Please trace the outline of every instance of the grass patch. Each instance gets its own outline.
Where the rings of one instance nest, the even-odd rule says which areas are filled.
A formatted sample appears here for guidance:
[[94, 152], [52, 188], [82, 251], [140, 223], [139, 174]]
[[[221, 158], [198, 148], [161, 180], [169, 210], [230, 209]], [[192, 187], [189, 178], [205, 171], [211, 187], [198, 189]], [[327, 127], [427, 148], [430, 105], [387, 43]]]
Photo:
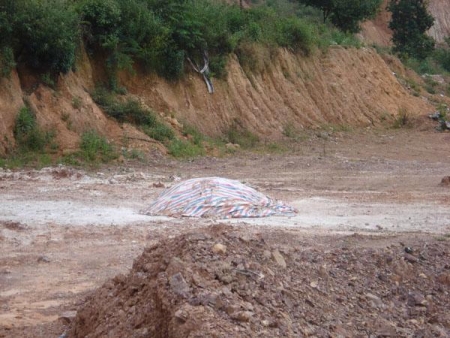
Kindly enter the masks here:
[[183, 136], [187, 137], [192, 143], [196, 145], [201, 146], [204, 140], [205, 140], [204, 136], [199, 130], [192, 126], [186, 123], [183, 123]]
[[118, 156], [113, 147], [106, 139], [106, 138], [100, 135], [95, 131], [91, 130], [86, 132], [82, 134], [80, 148], [79, 156], [83, 161], [92, 163], [95, 162], [101, 162], [105, 163], [112, 160], [117, 158]]
[[19, 153], [30, 152], [34, 152], [41, 153], [47, 151], [54, 151], [58, 149], [58, 145], [54, 142], [55, 132], [50, 130], [44, 130], [38, 126], [34, 113], [27, 107], [22, 107], [16, 117], [14, 129], [13, 131]]
[[178, 139], [175, 139], [170, 142], [168, 146], [168, 150], [169, 154], [177, 158], [191, 158], [204, 155], [204, 150], [201, 146], [191, 143], [191, 142]]
[[258, 136], [247, 130], [239, 126], [239, 123], [235, 121], [235, 122], [227, 132], [226, 135], [226, 141], [235, 144], [239, 144], [241, 148], [246, 149], [250, 149], [256, 147], [260, 141]]
[[175, 134], [171, 127], [160, 121], [156, 114], [152, 111], [143, 107], [137, 100], [129, 99], [123, 102], [116, 99], [113, 93], [102, 87], [98, 87], [92, 94], [93, 100], [104, 110], [106, 114], [112, 117], [121, 123], [126, 122], [138, 126], [146, 134], [150, 137], [161, 142], [173, 140], [175, 138]]
[[409, 113], [406, 108], [400, 108], [397, 115], [394, 120], [393, 124], [393, 128], [398, 129], [408, 127], [410, 127], [412, 123], [411, 117]]

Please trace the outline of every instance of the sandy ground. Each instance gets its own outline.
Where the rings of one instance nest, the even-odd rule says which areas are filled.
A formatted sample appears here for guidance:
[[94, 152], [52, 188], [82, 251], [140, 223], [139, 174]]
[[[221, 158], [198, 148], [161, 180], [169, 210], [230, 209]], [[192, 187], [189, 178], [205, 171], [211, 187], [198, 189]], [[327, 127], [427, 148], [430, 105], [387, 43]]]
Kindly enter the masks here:
[[88, 293], [101, 285], [109, 278], [129, 270], [133, 261], [148, 244], [191, 230], [220, 222], [218, 220], [156, 217], [142, 215], [138, 212], [147, 206], [163, 189], [155, 187], [153, 183], [163, 183], [166, 188], [174, 183], [174, 178], [221, 176], [240, 180], [271, 196], [285, 201], [299, 209], [298, 216], [287, 218], [276, 217], [259, 219], [225, 221], [238, 227], [262, 230], [266, 228], [298, 232], [303, 236], [325, 236], [357, 233], [388, 236], [413, 236], [418, 234], [432, 238], [441, 238], [450, 246], [450, 187], [439, 184], [444, 176], [450, 175], [450, 134], [431, 131], [399, 130], [359, 131], [310, 137], [298, 142], [293, 152], [277, 154], [246, 153], [227, 158], [203, 158], [190, 161], [177, 161], [165, 158], [156, 158], [146, 163], [129, 163], [88, 171], [64, 167], [45, 168], [38, 170], [0, 171], [0, 337], [17, 337], [17, 332], [32, 337], [57, 336], [58, 331], [69, 321]]

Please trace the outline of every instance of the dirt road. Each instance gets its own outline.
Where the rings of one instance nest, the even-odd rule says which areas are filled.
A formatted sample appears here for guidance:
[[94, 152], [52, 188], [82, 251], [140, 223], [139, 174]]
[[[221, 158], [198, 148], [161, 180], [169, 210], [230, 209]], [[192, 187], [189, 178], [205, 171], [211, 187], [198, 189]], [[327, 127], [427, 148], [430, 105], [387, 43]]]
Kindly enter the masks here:
[[44, 168], [40, 170], [0, 171], [0, 337], [48, 337], [61, 335], [88, 293], [102, 285], [106, 280], [129, 270], [134, 259], [150, 244], [199, 228], [224, 222], [205, 219], [174, 219], [141, 215], [139, 211], [148, 205], [164, 189], [153, 185], [161, 182], [166, 188], [177, 178], [221, 176], [240, 180], [271, 196], [285, 201], [299, 209], [298, 216], [290, 218], [270, 218], [226, 221], [245, 232], [281, 231], [286, 236], [302, 237], [313, 246], [315, 241], [319, 247], [330, 240], [330, 235], [340, 238], [358, 233], [362, 236], [351, 239], [356, 247], [378, 247], [379, 241], [368, 241], [366, 236], [383, 238], [383, 245], [414, 240], [436, 241], [448, 249], [450, 245], [450, 187], [439, 185], [442, 177], [450, 175], [450, 134], [415, 130], [365, 130], [352, 132], [310, 135], [297, 143], [293, 152], [268, 154], [244, 153], [230, 158], [203, 158], [182, 162], [164, 158], [155, 158], [146, 163], [129, 163], [87, 171], [63, 167]]

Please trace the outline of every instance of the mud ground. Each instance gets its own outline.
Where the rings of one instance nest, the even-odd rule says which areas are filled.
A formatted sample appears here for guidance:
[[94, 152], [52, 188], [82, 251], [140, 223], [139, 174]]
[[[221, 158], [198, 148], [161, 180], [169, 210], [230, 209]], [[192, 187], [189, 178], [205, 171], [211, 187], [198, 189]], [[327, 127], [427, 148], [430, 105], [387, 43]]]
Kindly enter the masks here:
[[[422, 247], [427, 243], [448, 254], [450, 245], [450, 187], [440, 184], [442, 177], [450, 175], [450, 133], [437, 133], [429, 128], [421, 131], [413, 129], [389, 130], [367, 130], [310, 134], [298, 140], [292, 151], [285, 153], [241, 153], [225, 158], [202, 158], [189, 161], [177, 161], [163, 157], [154, 157], [147, 163], [126, 162], [92, 171], [62, 167], [14, 171], [0, 170], [0, 337], [56, 337], [63, 334], [85, 302], [86, 297], [114, 276], [128, 273], [135, 259], [143, 252], [144, 248], [189, 232], [224, 223], [216, 220], [176, 219], [144, 216], [139, 214], [163, 189], [160, 185], [169, 186], [177, 179], [206, 176], [221, 176], [240, 180], [271, 196], [281, 199], [297, 207], [300, 211], [297, 217], [228, 221], [241, 235], [268, 234], [272, 243], [296, 248], [301, 245], [319, 252], [335, 241], [350, 241], [353, 249], [397, 247], [401, 249]], [[420, 262], [431, 266], [423, 274], [431, 280], [444, 280], [438, 297], [439, 312], [449, 312], [449, 286], [445, 280], [450, 258]], [[430, 333], [448, 334], [448, 319], [437, 316]], [[409, 318], [417, 330], [404, 331], [404, 337], [419, 331], [424, 324], [416, 318]], [[333, 261], [324, 253], [320, 264], [332, 265]], [[292, 336], [309, 335], [299, 329]]]

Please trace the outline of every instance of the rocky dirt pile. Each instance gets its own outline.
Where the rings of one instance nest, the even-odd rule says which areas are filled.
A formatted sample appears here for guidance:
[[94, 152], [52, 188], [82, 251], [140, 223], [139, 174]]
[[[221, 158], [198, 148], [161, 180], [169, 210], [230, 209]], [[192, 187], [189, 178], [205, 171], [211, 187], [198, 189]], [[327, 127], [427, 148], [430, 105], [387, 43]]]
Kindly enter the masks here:
[[147, 248], [135, 262], [128, 276], [120, 275], [109, 281], [89, 297], [72, 324], [67, 337], [297, 337], [448, 337], [450, 333], [450, 243], [446, 237], [438, 238], [411, 236], [409, 243], [403, 243], [400, 237], [349, 235], [322, 236], [319, 242], [314, 236], [284, 231], [267, 231], [260, 233], [229, 226], [220, 225], [164, 240]]

